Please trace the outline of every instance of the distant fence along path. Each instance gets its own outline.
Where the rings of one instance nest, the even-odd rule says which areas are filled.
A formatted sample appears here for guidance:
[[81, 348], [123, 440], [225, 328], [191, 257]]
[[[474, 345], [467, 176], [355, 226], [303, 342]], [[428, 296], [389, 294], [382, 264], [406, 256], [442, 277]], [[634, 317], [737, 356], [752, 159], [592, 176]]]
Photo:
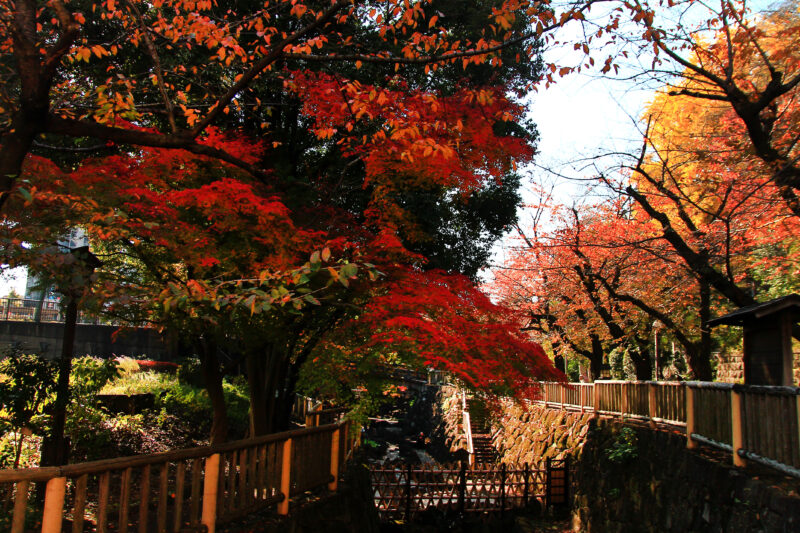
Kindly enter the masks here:
[[[61, 533], [62, 529], [76, 533], [87, 531], [128, 533], [199, 531], [215, 532], [215, 526], [272, 506], [280, 514], [288, 514], [291, 498], [321, 486], [336, 491], [340, 469], [358, 441], [349, 434], [349, 422], [344, 422], [275, 434], [217, 445], [53, 467], [7, 470], [0, 470], [0, 528], [15, 533], [27, 531], [26, 520], [41, 521], [41, 533]], [[33, 501], [38, 484], [45, 484], [43, 504]], [[10, 529], [3, 523], [3, 517], [10, 518]]]
[[[0, 298], [0, 320], [12, 321], [62, 323], [64, 322], [64, 316], [59, 302], [51, 300], [26, 299], [16, 298]], [[116, 325], [120, 324], [83, 313], [79, 313], [78, 324], [95, 324]]]
[[731, 452], [735, 466], [744, 466], [749, 459], [793, 476], [800, 478], [800, 387], [755, 386], [710, 382], [656, 382], [596, 381], [592, 383], [539, 383], [540, 396], [535, 402], [551, 408], [567, 409], [648, 421], [652, 423], [661, 422], [684, 427], [689, 449], [703, 443]]

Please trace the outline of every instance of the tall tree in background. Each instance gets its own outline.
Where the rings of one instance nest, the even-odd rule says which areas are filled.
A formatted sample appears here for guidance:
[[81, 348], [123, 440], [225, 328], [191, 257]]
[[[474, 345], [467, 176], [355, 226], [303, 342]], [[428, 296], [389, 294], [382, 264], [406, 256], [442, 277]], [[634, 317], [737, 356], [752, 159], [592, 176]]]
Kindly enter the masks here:
[[[535, 328], [595, 362], [603, 342], [607, 353], [624, 337], [645, 348], [652, 336], [649, 326], [657, 323], [681, 346], [695, 379], [712, 378], [711, 352], [715, 342], [705, 322], [733, 306], [744, 306], [797, 289], [798, 219], [791, 202], [792, 187], [775, 177], [791, 171], [791, 161], [784, 161], [778, 170], [753, 143], [753, 125], [694, 68], [683, 62], [662, 34], [655, 40], [665, 54], [683, 67], [683, 80], [677, 87], [668, 85], [654, 101], [645, 115], [645, 137], [641, 150], [622, 164], [622, 172], [603, 172], [598, 181], [611, 191], [607, 204], [568, 209], [556, 207], [556, 230], [528, 232], [507, 270], [498, 275], [500, 285], [525, 286], [534, 297], [526, 303], [538, 321]], [[794, 7], [787, 7], [753, 25], [734, 16], [726, 4], [723, 31], [713, 33], [717, 41], [694, 40], [692, 51], [707, 73], [722, 67], [732, 82], [747, 87], [758, 106], [767, 103], [771, 111], [759, 117], [761, 127], [770, 122], [769, 142], [791, 159], [796, 143], [796, 101], [792, 84], [783, 92], [767, 64], [790, 73], [796, 62], [791, 39], [782, 41], [771, 38], [795, 27], [797, 18]], [[641, 379], [649, 374], [638, 370], [636, 348], [629, 353]], [[517, 273], [527, 270], [535, 273], [529, 282]]]

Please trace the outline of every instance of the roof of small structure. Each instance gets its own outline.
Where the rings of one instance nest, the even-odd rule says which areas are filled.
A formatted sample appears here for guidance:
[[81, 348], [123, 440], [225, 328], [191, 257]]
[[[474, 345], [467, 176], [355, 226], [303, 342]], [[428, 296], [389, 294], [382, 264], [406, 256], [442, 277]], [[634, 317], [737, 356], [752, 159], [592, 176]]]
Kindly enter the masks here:
[[765, 317], [785, 310], [800, 311], [800, 294], [791, 294], [773, 300], [744, 307], [723, 316], [708, 321], [707, 326], [714, 326], [722, 324], [733, 325], [741, 325], [745, 322], [755, 319], [760, 319]]

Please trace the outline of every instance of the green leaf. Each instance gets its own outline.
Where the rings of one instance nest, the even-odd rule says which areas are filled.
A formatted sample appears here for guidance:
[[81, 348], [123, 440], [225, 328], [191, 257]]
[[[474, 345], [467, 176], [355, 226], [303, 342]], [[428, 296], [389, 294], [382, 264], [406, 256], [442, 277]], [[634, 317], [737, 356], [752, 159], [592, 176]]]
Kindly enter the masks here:
[[341, 271], [346, 277], [351, 278], [355, 277], [358, 272], [358, 267], [354, 264], [349, 263], [344, 265], [341, 270]]

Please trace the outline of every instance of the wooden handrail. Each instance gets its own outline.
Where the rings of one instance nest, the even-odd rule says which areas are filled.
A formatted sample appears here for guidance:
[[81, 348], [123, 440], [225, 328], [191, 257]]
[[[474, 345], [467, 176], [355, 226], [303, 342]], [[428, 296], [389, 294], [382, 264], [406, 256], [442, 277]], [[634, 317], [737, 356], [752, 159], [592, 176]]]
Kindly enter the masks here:
[[[656, 422], [686, 427], [687, 447], [695, 447], [699, 442], [731, 452], [735, 466], [745, 466], [745, 458], [777, 469], [787, 474], [800, 478], [800, 431], [792, 430], [793, 426], [783, 414], [794, 414], [791, 420], [800, 420], [800, 387], [767, 386], [695, 381], [683, 382], [599, 380], [591, 384], [551, 382], [539, 383], [543, 398], [535, 400], [549, 408], [555, 404], [561, 409], [571, 409], [609, 415], [648, 421], [654, 427]], [[569, 388], [586, 387], [593, 389], [593, 406], [585, 405], [579, 394], [578, 404], [563, 401]]]
[[209, 446], [172, 450], [143, 455], [106, 459], [88, 462], [71, 464], [55, 467], [46, 467], [0, 470], [0, 483], [24, 481], [45, 481], [57, 477], [75, 477], [89, 473], [98, 473], [132, 467], [138, 467], [190, 459], [207, 457], [219, 453], [223, 453], [284, 440], [295, 437], [327, 432], [333, 433], [341, 424], [330, 424], [322, 426], [294, 430]]
[[[46, 482], [44, 507], [39, 510], [43, 533], [60, 532], [64, 515], [71, 508], [76, 532], [81, 529], [87, 504], [87, 480], [89, 475], [98, 482], [95, 518], [98, 523], [98, 531], [115, 519], [127, 528], [132, 506], [138, 504], [138, 531], [144, 531], [154, 518], [160, 531], [168, 531], [167, 523], [171, 512], [171, 531], [178, 532], [187, 524], [194, 529], [204, 526], [208, 533], [213, 533], [218, 523], [277, 504], [279, 513], [289, 513], [289, 497], [326, 484], [329, 490], [337, 490], [337, 479], [343, 463], [356, 444], [347, 439], [349, 421], [273, 434], [216, 445], [66, 465], [58, 467], [0, 470], [0, 483], [11, 484], [8, 494], [14, 494], [11, 533], [22, 533], [28, 505], [28, 495], [32, 482]], [[110, 495], [119, 490], [119, 508], [110, 510]], [[131, 486], [132, 472], [139, 468], [138, 490], [134, 491]], [[65, 492], [70, 495], [70, 508], [66, 507]], [[187, 487], [192, 495], [190, 501], [184, 498]], [[291, 443], [295, 441], [299, 443], [295, 451]], [[273, 477], [277, 475], [280, 479], [279, 486]], [[65, 490], [68, 482], [73, 489]]]
[[472, 435], [471, 420], [467, 405], [466, 396], [466, 392], [462, 390], [462, 426], [467, 442], [467, 449], [470, 465], [474, 465], [474, 445]]

